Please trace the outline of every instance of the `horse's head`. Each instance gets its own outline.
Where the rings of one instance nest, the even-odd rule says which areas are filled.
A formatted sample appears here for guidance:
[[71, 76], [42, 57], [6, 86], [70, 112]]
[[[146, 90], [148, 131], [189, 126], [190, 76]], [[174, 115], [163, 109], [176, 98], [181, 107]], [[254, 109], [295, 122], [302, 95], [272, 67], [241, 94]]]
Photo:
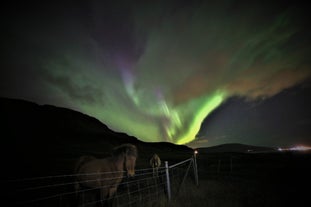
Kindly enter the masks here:
[[125, 167], [127, 172], [127, 176], [130, 177], [134, 176], [135, 174], [135, 168], [137, 156], [137, 150], [136, 146], [132, 145], [128, 145], [125, 154]]
[[129, 144], [123, 144], [119, 146], [115, 148], [114, 147], [113, 153], [112, 155], [116, 157], [118, 156], [118, 157], [122, 156], [123, 164], [123, 170], [124, 168], [127, 172], [127, 176], [134, 176], [135, 174], [135, 168], [137, 156], [137, 149], [135, 145]]
[[157, 154], [153, 154], [153, 155], [150, 160], [150, 164], [152, 168], [156, 168], [160, 167], [161, 163], [161, 161], [158, 155]]

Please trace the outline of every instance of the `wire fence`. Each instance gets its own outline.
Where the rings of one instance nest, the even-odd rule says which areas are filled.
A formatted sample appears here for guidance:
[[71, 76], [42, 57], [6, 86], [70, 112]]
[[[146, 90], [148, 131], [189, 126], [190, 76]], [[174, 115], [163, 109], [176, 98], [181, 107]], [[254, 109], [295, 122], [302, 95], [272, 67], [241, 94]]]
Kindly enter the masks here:
[[[118, 207], [162, 206], [171, 199], [171, 196], [176, 196], [182, 187], [186, 179], [197, 181], [195, 158], [191, 158], [169, 166], [166, 161], [166, 167], [160, 167], [157, 174], [155, 175], [152, 168], [141, 169], [137, 169], [134, 177], [127, 177], [125, 171], [122, 171], [123, 176], [119, 177], [112, 176], [115, 172], [103, 172], [106, 174], [103, 179], [97, 179], [98, 175], [104, 173], [74, 174], [28, 178], [12, 180], [1, 181], [1, 185], [6, 189], [2, 196], [1, 202], [6, 204], [2, 206], [39, 207], [69, 207], [73, 206], [78, 207], [86, 207], [99, 206], [107, 204]], [[77, 188], [77, 185], [83, 186], [86, 182], [103, 182], [114, 179], [122, 179], [119, 185], [116, 193], [113, 198], [109, 200], [100, 197], [100, 190], [111, 187], [109, 184], [98, 187], [90, 188]], [[88, 179], [81, 181], [76, 179], [77, 176], [86, 176]]]

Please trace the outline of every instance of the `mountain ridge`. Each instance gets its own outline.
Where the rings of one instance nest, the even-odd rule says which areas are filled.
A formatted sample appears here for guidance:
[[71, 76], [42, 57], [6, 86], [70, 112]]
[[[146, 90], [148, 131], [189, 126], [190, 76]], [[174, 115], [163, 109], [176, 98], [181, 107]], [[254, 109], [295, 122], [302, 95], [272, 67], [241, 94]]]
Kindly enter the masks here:
[[214, 153], [231, 152], [246, 153], [265, 152], [271, 152], [276, 151], [276, 149], [272, 147], [259, 146], [243, 144], [239, 143], [225, 143], [227, 144], [222, 144], [214, 146], [208, 147], [197, 148], [197, 150], [201, 153]]
[[154, 153], [158, 153], [162, 158], [167, 160], [171, 159], [171, 154], [177, 155], [181, 158], [189, 158], [193, 153], [192, 149], [184, 145], [177, 145], [167, 142], [145, 142], [141, 141], [135, 137], [122, 132], [115, 132], [103, 123], [93, 117], [71, 109], [46, 104], [42, 105], [32, 102], [24, 100], [0, 97], [0, 109], [1, 115], [0, 120], [2, 124], [2, 132], [5, 136], [2, 142], [4, 149], [0, 154], [3, 159], [4, 168], [10, 169], [7, 176], [11, 175], [13, 171], [20, 171], [20, 168], [26, 168], [28, 176], [43, 175], [48, 174], [71, 173], [75, 160], [84, 155], [92, 155], [98, 157], [104, 157], [109, 156], [113, 148], [124, 143], [131, 143], [137, 146], [139, 154], [138, 164], [142, 167], [148, 167], [149, 163], [148, 159]]

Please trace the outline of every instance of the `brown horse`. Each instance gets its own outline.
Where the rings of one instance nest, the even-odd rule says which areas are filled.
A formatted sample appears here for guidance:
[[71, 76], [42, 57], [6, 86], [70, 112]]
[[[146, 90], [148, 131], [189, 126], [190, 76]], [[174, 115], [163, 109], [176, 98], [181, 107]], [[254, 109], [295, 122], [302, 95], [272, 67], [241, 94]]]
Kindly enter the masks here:
[[161, 160], [157, 154], [155, 154], [151, 157], [150, 162], [150, 164], [153, 169], [153, 174], [154, 178], [156, 176], [158, 176], [158, 168], [159, 168], [161, 164]]
[[113, 149], [112, 156], [104, 159], [97, 159], [91, 156], [84, 156], [80, 158], [76, 166], [76, 170], [77, 178], [76, 176], [77, 181], [76, 190], [77, 192], [82, 189], [98, 189], [102, 206], [105, 203], [112, 206], [112, 199], [116, 192], [118, 187], [124, 176], [122, 175], [126, 172], [128, 177], [135, 176], [135, 167], [137, 155], [137, 149], [135, 145], [129, 144], [123, 144]]

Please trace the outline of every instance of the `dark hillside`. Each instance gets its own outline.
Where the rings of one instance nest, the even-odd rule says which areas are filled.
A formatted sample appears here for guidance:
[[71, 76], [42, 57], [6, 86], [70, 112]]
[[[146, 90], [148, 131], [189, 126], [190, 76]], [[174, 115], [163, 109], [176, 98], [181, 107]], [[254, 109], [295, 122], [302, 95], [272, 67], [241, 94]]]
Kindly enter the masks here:
[[1, 158], [7, 171], [2, 171], [5, 175], [1, 178], [10, 178], [69, 173], [72, 173], [73, 167], [76, 160], [82, 155], [93, 155], [99, 157], [105, 157], [110, 155], [112, 148], [123, 143], [130, 143], [134, 144], [138, 147], [139, 157], [137, 161], [137, 167], [149, 167], [148, 160], [151, 155], [156, 152], [164, 159], [177, 160], [187, 158], [192, 155], [192, 149], [185, 146], [181, 146], [170, 143], [149, 143], [143, 142], [132, 136], [122, 133], [112, 131], [104, 124], [95, 118], [73, 110], [47, 105], [40, 105], [27, 101], [3, 98], [0, 99], [2, 142]]
[[261, 152], [259, 153], [266, 152], [271, 152], [276, 151], [276, 149], [269, 147], [255, 146], [242, 144], [236, 143], [227, 143], [229, 144], [224, 144], [210, 147], [202, 148], [200, 148], [198, 149], [200, 153], [209, 153], [228, 152], [249, 153], [256, 153]]

